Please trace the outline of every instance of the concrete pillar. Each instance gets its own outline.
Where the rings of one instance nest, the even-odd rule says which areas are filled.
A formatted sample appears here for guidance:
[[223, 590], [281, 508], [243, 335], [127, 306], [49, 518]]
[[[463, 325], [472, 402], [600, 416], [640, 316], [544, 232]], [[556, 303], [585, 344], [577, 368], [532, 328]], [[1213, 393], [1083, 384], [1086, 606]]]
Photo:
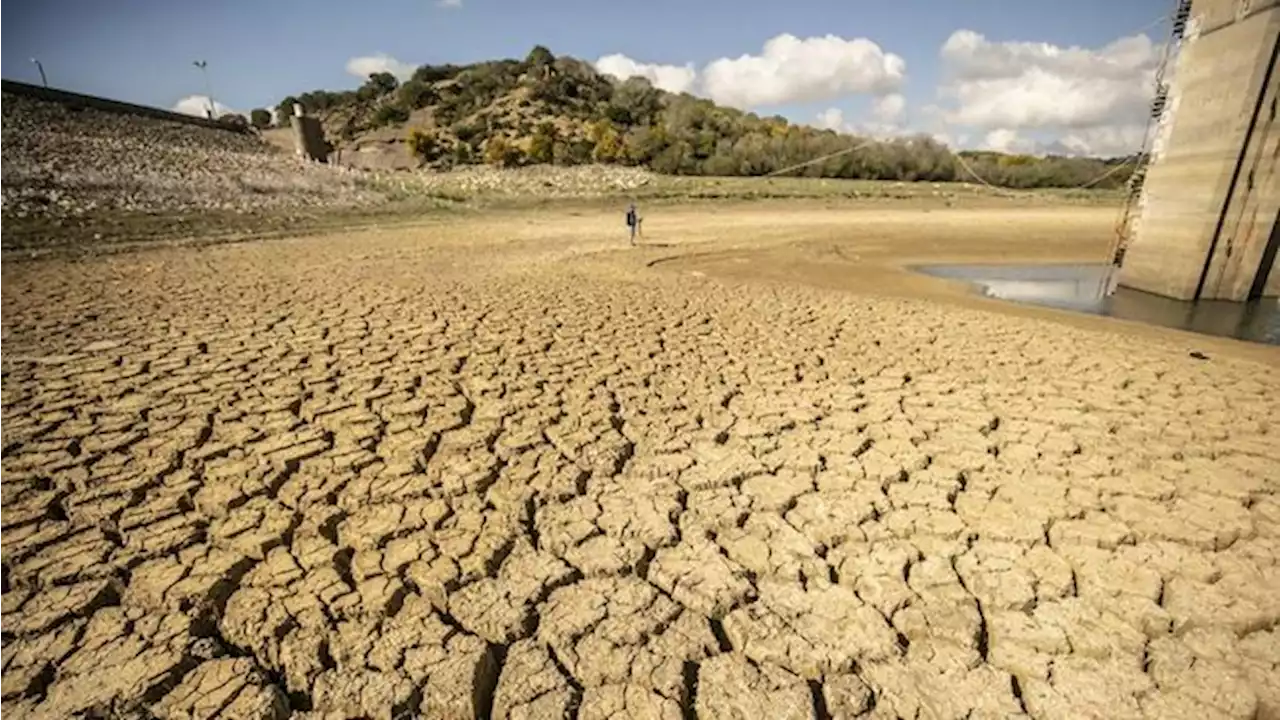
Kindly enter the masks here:
[[1280, 211], [1280, 126], [1276, 121], [1280, 70], [1276, 59], [1280, 48], [1280, 0], [1193, 0], [1190, 23], [1173, 67], [1168, 102], [1152, 150], [1151, 162], [1119, 276], [1120, 285], [1182, 300], [1217, 299], [1238, 301], [1280, 293], [1280, 269], [1276, 269]]
[[306, 159], [318, 161], [327, 161], [327, 150], [325, 144], [322, 126], [317, 118], [306, 116], [302, 105], [296, 103], [293, 107], [293, 116], [291, 125], [297, 154]]

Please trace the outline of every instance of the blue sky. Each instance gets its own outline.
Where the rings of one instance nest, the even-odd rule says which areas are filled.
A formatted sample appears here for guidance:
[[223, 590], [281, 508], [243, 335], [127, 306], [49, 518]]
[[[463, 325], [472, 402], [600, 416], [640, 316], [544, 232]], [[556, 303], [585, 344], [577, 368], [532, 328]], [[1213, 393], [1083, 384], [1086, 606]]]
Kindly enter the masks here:
[[[462, 62], [501, 57], [522, 57], [535, 44], [590, 61], [616, 52], [643, 63], [704, 66], [715, 59], [761, 54], [765, 41], [785, 32], [803, 38], [828, 35], [869, 40], [905, 61], [905, 78], [895, 90], [904, 96], [911, 124], [922, 130], [927, 123], [914, 115], [934, 101], [948, 71], [939, 58], [940, 49], [957, 29], [975, 30], [994, 46], [1010, 41], [1097, 49], [1144, 26], [1170, 10], [1169, 0], [878, 0], [799, 0], [783, 3], [754, 0], [651, 0], [646, 3], [610, 3], [597, 0], [462, 0], [461, 7], [442, 7], [434, 0], [389, 0], [366, 2], [280, 0], [191, 2], [180, 0], [11, 0], [3, 27], [3, 77], [38, 83], [31, 57], [40, 58], [53, 86], [167, 108], [185, 96], [205, 93], [194, 59], [207, 59], [213, 93], [219, 102], [239, 110], [276, 104], [284, 95], [316, 88], [337, 89], [360, 84], [344, 67], [350, 58], [384, 53], [408, 64]], [[765, 109], [808, 123], [822, 110], [839, 109], [846, 119], [863, 117], [875, 98], [859, 93], [843, 93], [815, 100], [784, 102]], [[1151, 39], [1161, 41], [1167, 25], [1150, 30]], [[1045, 129], [1038, 126], [1025, 131], [1033, 135]]]

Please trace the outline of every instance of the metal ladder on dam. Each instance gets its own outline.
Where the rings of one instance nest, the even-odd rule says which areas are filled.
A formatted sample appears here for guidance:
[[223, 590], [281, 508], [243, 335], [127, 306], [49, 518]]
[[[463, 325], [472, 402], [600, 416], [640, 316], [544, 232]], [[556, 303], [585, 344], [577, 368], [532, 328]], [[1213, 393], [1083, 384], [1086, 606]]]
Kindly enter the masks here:
[[1116, 236], [1111, 259], [1113, 265], [1119, 268], [1133, 232], [1134, 222], [1143, 205], [1143, 194], [1146, 175], [1151, 163], [1154, 142], [1168, 122], [1170, 88], [1165, 79], [1166, 70], [1183, 43], [1192, 9], [1192, 0], [1178, 0], [1178, 5], [1172, 17], [1171, 37], [1156, 71], [1154, 96], [1152, 100], [1142, 147], [1137, 156], [1136, 166], [1126, 185], [1126, 196], [1121, 215], [1116, 227]]

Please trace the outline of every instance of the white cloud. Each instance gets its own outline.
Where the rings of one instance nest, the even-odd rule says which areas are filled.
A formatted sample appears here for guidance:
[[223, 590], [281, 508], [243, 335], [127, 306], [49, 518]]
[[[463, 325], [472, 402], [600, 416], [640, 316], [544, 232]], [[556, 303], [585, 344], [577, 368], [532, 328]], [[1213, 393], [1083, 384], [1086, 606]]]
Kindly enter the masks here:
[[872, 96], [868, 114], [852, 119], [838, 106], [817, 113], [812, 126], [867, 136], [900, 136], [923, 131], [953, 147], [994, 149], [1018, 153], [1120, 156], [1141, 148], [1153, 87], [1153, 76], [1164, 48], [1144, 35], [1129, 36], [1098, 48], [1066, 47], [1038, 42], [996, 42], [970, 30], [957, 30], [940, 49], [943, 79], [938, 88], [938, 102], [909, 108], [901, 91], [906, 79], [905, 61], [864, 38], [775, 36], [758, 53], [714, 60], [698, 71], [691, 65], [647, 64], [617, 53], [596, 61], [598, 71], [619, 77], [644, 76], [658, 87], [675, 92], [694, 92], [726, 105], [755, 110], [779, 105], [838, 101], [858, 94]]
[[[818, 113], [811, 125], [816, 128], [873, 138], [888, 139], [912, 134], [896, 118], [901, 118], [902, 106], [896, 101], [888, 101], [888, 108], [878, 107], [873, 108], [872, 119], [860, 123], [847, 119], [843, 110], [833, 107]], [[895, 119], [884, 119], [891, 115], [895, 116]]]
[[872, 110], [873, 116], [878, 122], [888, 124], [895, 124], [901, 120], [905, 111], [906, 102], [904, 96], [898, 93], [893, 93], [876, 99]]
[[693, 92], [698, 74], [691, 63], [683, 66], [643, 63], [621, 54], [613, 54], [599, 58], [594, 65], [599, 72], [621, 79], [633, 77], [641, 77], [646, 79], [656, 87], [674, 93]]
[[1079, 130], [1067, 134], [1059, 140], [1054, 151], [1063, 154], [1091, 155], [1103, 157], [1113, 157], [1126, 156], [1135, 152], [1141, 147], [1146, 127], [1140, 123], [1128, 125], [1113, 125]]
[[846, 123], [843, 111], [838, 108], [828, 108], [818, 114], [816, 120], [813, 125], [819, 129], [832, 130], [839, 132], [848, 132], [850, 127], [848, 123]]
[[454, 9], [462, 7], [463, 3], [462, 0], [438, 0], [436, 4], [438, 7], [448, 9]]
[[417, 66], [403, 62], [384, 53], [378, 53], [371, 56], [352, 57], [346, 64], [346, 71], [350, 74], [363, 80], [368, 79], [369, 75], [385, 72], [390, 73], [402, 81], [411, 77]]
[[[938, 91], [942, 102], [941, 116], [948, 127], [962, 126], [986, 131], [983, 144], [995, 150], [1005, 146], [1012, 152], [1028, 151], [1029, 143], [1044, 151], [1083, 154], [1125, 154], [1138, 150], [1153, 91], [1153, 77], [1163, 49], [1144, 35], [1123, 38], [1097, 49], [1058, 46], [1031, 42], [994, 42], [971, 30], [958, 30], [944, 43], [940, 54], [945, 78]], [[1045, 145], [1026, 138], [1023, 133], [1030, 130], [1057, 133], [1059, 140]]]
[[1016, 130], [1007, 128], [999, 128], [990, 131], [982, 139], [979, 149], [998, 151], [1003, 153], [1020, 154], [1034, 154], [1041, 150], [1038, 144], [1034, 139], [1023, 137]]
[[721, 58], [710, 63], [703, 69], [702, 86], [703, 93], [718, 103], [743, 108], [801, 102], [817, 102], [854, 94], [884, 94], [896, 91], [905, 80], [905, 63], [901, 57], [885, 51], [874, 42], [863, 38], [846, 39], [833, 35], [801, 39], [789, 34], [781, 34], [767, 41], [760, 55], [743, 55], [735, 59]]
[[[204, 95], [191, 95], [181, 99], [173, 105], [171, 109], [176, 112], [201, 117], [207, 117], [207, 111], [210, 106], [209, 96]], [[238, 112], [215, 100], [213, 104], [215, 111], [215, 117], [220, 117], [225, 114]]]
[[955, 135], [943, 132], [927, 134], [935, 141], [953, 149], [962, 149], [968, 146], [969, 138], [967, 134]]
[[997, 128], [985, 133], [978, 142], [961, 146], [966, 148], [989, 150], [1013, 154], [1047, 155], [1083, 155], [1099, 157], [1120, 157], [1132, 154], [1142, 143], [1145, 127], [1141, 125], [1117, 125], [1071, 131], [1057, 136], [1051, 140], [1039, 139], [1010, 128]]

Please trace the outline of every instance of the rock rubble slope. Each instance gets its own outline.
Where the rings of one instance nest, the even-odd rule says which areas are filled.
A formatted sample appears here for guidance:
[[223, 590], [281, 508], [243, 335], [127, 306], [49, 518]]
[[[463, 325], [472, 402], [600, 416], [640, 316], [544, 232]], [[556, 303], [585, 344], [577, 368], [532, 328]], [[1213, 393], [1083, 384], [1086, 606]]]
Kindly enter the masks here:
[[935, 304], [657, 274], [604, 253], [567, 260], [565, 247], [510, 239], [497, 241], [409, 232], [152, 252], [81, 262], [5, 263], [3, 289], [3, 706], [7, 717], [368, 718], [1280, 718], [1280, 378], [1274, 368], [1225, 357], [1200, 362], [1174, 346]]
[[67, 219], [102, 213], [250, 212], [268, 210], [358, 207], [385, 201], [385, 193], [369, 186], [361, 174], [303, 161], [260, 140], [255, 136], [162, 120], [90, 109], [71, 109], [64, 105], [6, 93], [3, 98], [3, 208], [5, 217]]

